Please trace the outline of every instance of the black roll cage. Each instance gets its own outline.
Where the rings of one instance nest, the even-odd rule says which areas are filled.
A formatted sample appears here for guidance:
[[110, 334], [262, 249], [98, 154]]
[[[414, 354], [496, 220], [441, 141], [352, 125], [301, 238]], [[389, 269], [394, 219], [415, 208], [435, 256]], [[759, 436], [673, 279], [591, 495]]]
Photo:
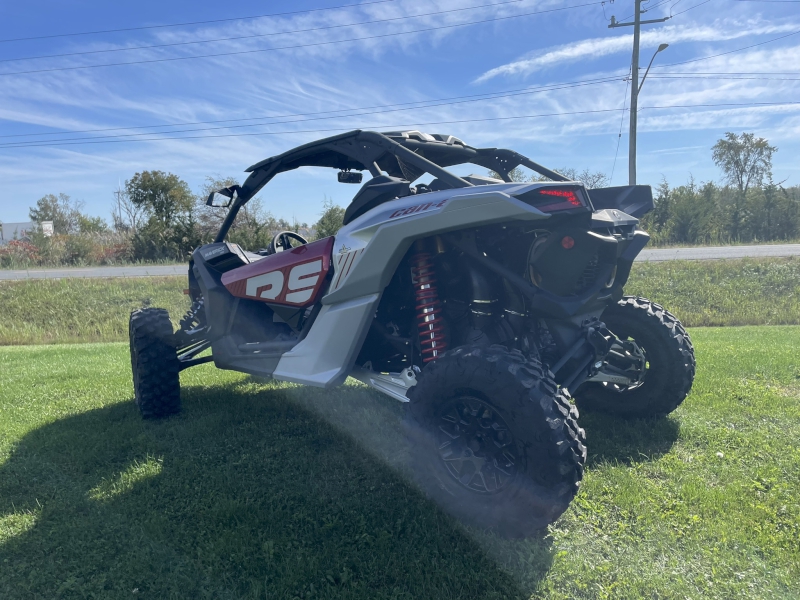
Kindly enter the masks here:
[[373, 131], [354, 130], [350, 132], [326, 138], [297, 147], [284, 153], [264, 160], [246, 169], [250, 174], [242, 186], [236, 188], [236, 194], [227, 189], [225, 195], [233, 197], [233, 201], [214, 241], [219, 243], [224, 240], [240, 209], [262, 189], [270, 180], [280, 173], [306, 166], [330, 167], [344, 171], [369, 171], [374, 178], [382, 175], [382, 171], [394, 177], [399, 177], [412, 182], [427, 172], [452, 188], [471, 187], [471, 183], [447, 171], [444, 167], [468, 163], [475, 164], [497, 172], [505, 182], [511, 182], [509, 172], [521, 165], [555, 181], [569, 181], [566, 177], [539, 164], [512, 150], [493, 148], [472, 148], [453, 136], [412, 131], [382, 133]]

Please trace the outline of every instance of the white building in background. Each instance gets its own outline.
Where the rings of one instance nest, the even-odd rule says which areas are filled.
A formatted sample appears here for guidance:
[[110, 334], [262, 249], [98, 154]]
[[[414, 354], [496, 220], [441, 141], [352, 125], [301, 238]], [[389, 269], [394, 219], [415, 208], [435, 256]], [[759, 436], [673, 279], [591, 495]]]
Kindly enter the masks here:
[[12, 240], [26, 240], [28, 237], [28, 232], [34, 231], [36, 227], [36, 223], [32, 222], [10, 223], [6, 222], [0, 222], [0, 245], [3, 245]]

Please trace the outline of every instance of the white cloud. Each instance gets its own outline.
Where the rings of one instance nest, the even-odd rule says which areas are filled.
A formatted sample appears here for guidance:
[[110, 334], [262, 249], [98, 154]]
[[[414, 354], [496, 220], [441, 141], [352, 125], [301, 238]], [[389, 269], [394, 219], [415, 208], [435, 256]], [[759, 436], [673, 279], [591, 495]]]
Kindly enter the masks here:
[[[488, 70], [475, 79], [475, 83], [483, 83], [499, 76], [514, 77], [523, 77], [532, 73], [558, 64], [589, 60], [624, 51], [630, 51], [632, 44], [632, 35], [620, 35], [612, 37], [587, 39], [574, 43], [540, 50], [516, 61]], [[725, 41], [755, 35], [782, 33], [800, 29], [799, 23], [766, 24], [756, 25], [716, 23], [712, 25], [688, 27], [666, 26], [641, 33], [640, 48], [656, 47], [660, 43], [676, 44], [686, 42]]]

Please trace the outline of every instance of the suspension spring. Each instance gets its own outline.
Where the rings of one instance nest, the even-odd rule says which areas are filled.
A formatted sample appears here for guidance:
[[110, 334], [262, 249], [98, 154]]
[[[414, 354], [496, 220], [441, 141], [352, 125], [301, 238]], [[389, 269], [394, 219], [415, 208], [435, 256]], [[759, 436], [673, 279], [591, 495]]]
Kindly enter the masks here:
[[447, 347], [447, 339], [442, 311], [442, 306], [438, 296], [436, 273], [431, 255], [422, 251], [412, 256], [410, 260], [411, 264], [412, 282], [415, 295], [415, 306], [423, 363], [431, 362], [440, 356]]

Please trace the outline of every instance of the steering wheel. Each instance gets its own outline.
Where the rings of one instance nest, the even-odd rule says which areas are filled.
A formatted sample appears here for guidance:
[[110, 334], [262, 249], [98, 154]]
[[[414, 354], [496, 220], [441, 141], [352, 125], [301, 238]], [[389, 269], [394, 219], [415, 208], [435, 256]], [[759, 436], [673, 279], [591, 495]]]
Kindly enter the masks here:
[[[272, 254], [297, 247], [308, 243], [306, 239], [294, 232], [288, 231], [282, 231], [275, 235], [269, 245], [268, 252]], [[299, 243], [292, 245], [292, 240], [293, 240]]]

